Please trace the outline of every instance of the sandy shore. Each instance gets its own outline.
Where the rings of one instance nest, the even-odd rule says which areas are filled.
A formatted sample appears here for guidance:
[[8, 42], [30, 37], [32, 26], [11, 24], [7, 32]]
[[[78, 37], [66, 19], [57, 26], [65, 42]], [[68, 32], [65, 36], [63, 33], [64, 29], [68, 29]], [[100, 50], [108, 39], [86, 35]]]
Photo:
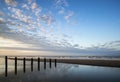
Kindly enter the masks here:
[[58, 59], [57, 62], [64, 63], [78, 64], [87, 65], [101, 66], [117, 67], [120, 67], [120, 60], [96, 60], [88, 59], [90, 60], [86, 59]]
[[[63, 63], [76, 64], [87, 65], [100, 66], [113, 67], [120, 67], [120, 60], [102, 60], [88, 59], [57, 59], [57, 63]], [[44, 59], [40, 59], [41, 62], [44, 62]], [[23, 60], [23, 58], [18, 58], [18, 60]], [[56, 60], [52, 59], [51, 62], [54, 62]], [[26, 59], [27, 61], [31, 61], [31, 59]], [[46, 59], [46, 62], [49, 62], [49, 59]], [[32, 59], [35, 61], [37, 61], [37, 59]], [[11, 59], [15, 59], [13, 58], [8, 58]]]

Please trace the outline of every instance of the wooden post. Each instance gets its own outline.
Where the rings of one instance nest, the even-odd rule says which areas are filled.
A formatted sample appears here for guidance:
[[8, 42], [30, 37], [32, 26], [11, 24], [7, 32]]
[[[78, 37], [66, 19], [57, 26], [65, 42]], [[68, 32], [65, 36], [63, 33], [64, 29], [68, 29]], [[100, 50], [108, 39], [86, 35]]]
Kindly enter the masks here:
[[55, 59], [55, 68], [57, 66], [56, 62], [58, 61]]
[[40, 58], [38, 56], [38, 71], [40, 71]]
[[23, 70], [24, 74], [26, 71], [26, 61], [25, 63], [26, 59], [24, 57], [23, 62]]
[[46, 58], [44, 58], [44, 69], [46, 69]]
[[33, 58], [31, 58], [31, 73], [33, 70]]
[[51, 59], [49, 59], [49, 65], [51, 69]]
[[17, 75], [17, 57], [15, 57], [15, 75]]
[[5, 56], [5, 77], [7, 77], [7, 70], [8, 66], [6, 65], [8, 65], [7, 60], [7, 56]]

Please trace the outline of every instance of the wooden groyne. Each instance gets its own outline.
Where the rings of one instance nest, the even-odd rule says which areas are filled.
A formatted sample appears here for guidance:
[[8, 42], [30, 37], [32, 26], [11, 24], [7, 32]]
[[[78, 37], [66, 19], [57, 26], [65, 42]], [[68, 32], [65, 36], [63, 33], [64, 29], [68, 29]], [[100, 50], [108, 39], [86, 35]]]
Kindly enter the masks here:
[[54, 62], [56, 68], [57, 64], [57, 59], [53, 59], [41, 58], [39, 57], [35, 58], [33, 57], [29, 58], [23, 57], [25, 58], [13, 57], [5, 56], [5, 77], [9, 76], [8, 75], [8, 67], [9, 63], [8, 65], [8, 59], [13, 60], [14, 60], [14, 72], [16, 76], [17, 74], [18, 68], [17, 70], [18, 64], [18, 60], [21, 61], [23, 61], [23, 72], [26, 73], [26, 61], [31, 62], [30, 67], [31, 65], [31, 72], [35, 71], [34, 70], [34, 66], [35, 66], [37, 66], [35, 65], [34, 64], [34, 62], [37, 62], [37, 65], [38, 71], [40, 71], [40, 65], [41, 67], [40, 62], [43, 62], [45, 64], [43, 65], [45, 70], [47, 68], [46, 64], [48, 61], [49, 65], [49, 68], [52, 68], [52, 63]]

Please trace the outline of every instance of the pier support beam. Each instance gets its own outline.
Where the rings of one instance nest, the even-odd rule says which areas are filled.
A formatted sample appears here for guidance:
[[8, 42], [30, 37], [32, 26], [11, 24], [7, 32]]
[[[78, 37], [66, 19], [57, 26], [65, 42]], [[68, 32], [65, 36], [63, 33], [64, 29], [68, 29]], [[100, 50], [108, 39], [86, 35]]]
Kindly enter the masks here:
[[33, 70], [33, 58], [31, 58], [31, 73]]
[[15, 57], [15, 75], [17, 75], [17, 57]]
[[49, 65], [51, 69], [51, 59], [49, 59]]
[[23, 62], [23, 71], [25, 74], [26, 70], [26, 59], [24, 57]]
[[40, 71], [40, 58], [38, 56], [38, 71]]
[[55, 58], [55, 68], [57, 65], [57, 60]]
[[8, 67], [7, 56], [5, 56], [5, 77], [7, 77], [7, 71]]
[[46, 69], [46, 58], [44, 58], [44, 69]]

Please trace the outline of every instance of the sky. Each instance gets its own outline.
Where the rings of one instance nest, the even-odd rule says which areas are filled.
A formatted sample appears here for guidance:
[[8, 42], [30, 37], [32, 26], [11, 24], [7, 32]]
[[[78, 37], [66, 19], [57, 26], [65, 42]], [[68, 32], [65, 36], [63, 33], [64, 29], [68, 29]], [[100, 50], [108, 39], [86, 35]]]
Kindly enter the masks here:
[[34, 55], [47, 56], [45, 55], [52, 56], [84, 56], [88, 55], [93, 56], [91, 55], [100, 56], [120, 56], [120, 0], [0, 0], [0, 55]]

